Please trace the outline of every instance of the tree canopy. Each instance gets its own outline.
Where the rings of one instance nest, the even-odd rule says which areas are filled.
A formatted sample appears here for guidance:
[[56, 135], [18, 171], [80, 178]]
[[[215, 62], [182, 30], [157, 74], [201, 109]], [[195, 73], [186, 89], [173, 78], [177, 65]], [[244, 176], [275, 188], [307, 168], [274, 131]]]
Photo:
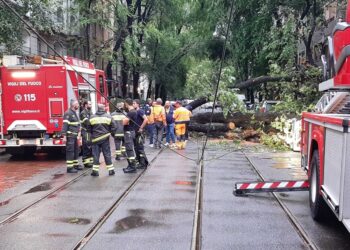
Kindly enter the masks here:
[[[77, 17], [77, 21], [69, 28], [84, 31], [82, 42], [87, 48], [85, 59], [92, 60], [101, 55], [110, 62], [107, 70], [116, 72], [119, 66], [121, 74], [122, 96], [131, 95], [136, 98], [139, 94], [139, 83], [142, 76], [146, 76], [151, 86], [147, 94], [149, 97], [178, 98], [191, 98], [206, 96], [210, 100], [213, 94], [213, 85], [218, 76], [218, 67], [222, 53], [228, 21], [229, 8], [232, 2], [228, 0], [190, 0], [133, 0], [119, 1], [75, 0], [71, 12]], [[234, 4], [233, 15], [228, 35], [222, 82], [219, 99], [232, 103], [238, 87], [250, 101], [254, 102], [256, 98], [263, 99], [277, 99], [297, 103], [292, 111], [300, 111], [318, 99], [317, 85], [321, 80], [321, 71], [317, 64], [319, 54], [313, 52], [313, 35], [327, 24], [324, 15], [324, 5], [334, 1], [319, 0], [259, 0], [253, 1], [233, 0]], [[22, 5], [17, 9], [39, 30], [50, 33], [58, 32], [58, 26], [47, 17], [53, 12], [53, 0], [22, 0]], [[0, 8], [0, 42], [3, 46], [3, 52], [12, 52], [18, 50], [22, 42], [21, 38], [22, 26], [5, 8]], [[113, 34], [113, 38], [103, 42], [91, 39], [91, 25], [98, 25]], [[340, 0], [337, 5], [343, 8], [346, 1]], [[305, 60], [299, 58], [300, 50], [303, 50]]]

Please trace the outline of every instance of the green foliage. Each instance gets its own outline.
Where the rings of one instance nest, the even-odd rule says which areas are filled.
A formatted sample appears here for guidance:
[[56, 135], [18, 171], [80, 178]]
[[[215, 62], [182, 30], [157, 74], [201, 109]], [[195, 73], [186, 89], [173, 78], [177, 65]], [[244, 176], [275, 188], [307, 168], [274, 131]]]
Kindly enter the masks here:
[[[185, 88], [185, 92], [189, 94], [191, 97], [198, 98], [203, 96], [207, 96], [211, 102], [213, 100], [218, 78], [218, 71], [217, 64], [207, 59], [203, 61], [199, 62], [194, 62], [192, 67], [188, 73], [187, 80]], [[236, 91], [230, 87], [235, 80], [234, 73], [235, 75], [235, 71], [233, 67], [228, 66], [223, 68], [219, 87], [218, 96], [218, 100], [223, 107], [223, 111], [225, 116], [227, 115], [229, 111], [238, 110], [243, 110], [244, 106], [242, 102], [238, 99]]]
[[[18, 4], [13, 4], [12, 7], [16, 9], [19, 14], [29, 20], [31, 24], [36, 30], [48, 33], [53, 33], [61, 28], [59, 24], [57, 24], [53, 18], [57, 7], [57, 1], [49, 0], [22, 0], [20, 1], [14, 1]], [[0, 46], [0, 54], [21, 54], [21, 48], [23, 44], [23, 37], [26, 32], [25, 27], [21, 21], [0, 1]]]
[[260, 142], [265, 145], [269, 147], [270, 148], [280, 151], [287, 151], [289, 150], [288, 146], [284, 143], [284, 141], [279, 138], [278, 137], [277, 135], [273, 134], [268, 134], [262, 133], [260, 138]]

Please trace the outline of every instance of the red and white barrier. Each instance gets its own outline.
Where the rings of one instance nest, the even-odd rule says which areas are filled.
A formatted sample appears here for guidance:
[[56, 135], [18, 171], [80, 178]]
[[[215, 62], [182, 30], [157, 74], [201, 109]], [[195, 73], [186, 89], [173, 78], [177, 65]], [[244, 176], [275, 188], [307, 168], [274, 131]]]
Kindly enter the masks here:
[[238, 195], [241, 194], [247, 193], [268, 192], [276, 192], [297, 191], [307, 191], [309, 188], [309, 183], [306, 179], [305, 181], [285, 181], [263, 182], [254, 182], [236, 183], [234, 193]]

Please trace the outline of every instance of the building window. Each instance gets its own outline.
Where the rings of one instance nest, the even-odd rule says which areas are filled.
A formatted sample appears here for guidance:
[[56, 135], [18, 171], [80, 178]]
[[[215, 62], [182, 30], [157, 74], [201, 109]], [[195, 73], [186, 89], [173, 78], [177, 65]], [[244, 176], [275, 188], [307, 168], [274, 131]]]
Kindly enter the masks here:
[[56, 14], [57, 22], [59, 23], [63, 23], [63, 11], [61, 7], [57, 8]]

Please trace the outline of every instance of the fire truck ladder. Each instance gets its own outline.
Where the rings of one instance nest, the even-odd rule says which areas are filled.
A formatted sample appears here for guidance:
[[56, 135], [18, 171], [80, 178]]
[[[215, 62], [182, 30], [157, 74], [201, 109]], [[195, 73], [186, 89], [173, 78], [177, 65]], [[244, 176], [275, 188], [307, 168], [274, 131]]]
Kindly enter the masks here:
[[309, 189], [309, 184], [308, 180], [303, 180], [301, 181], [279, 181], [267, 182], [249, 182], [235, 183], [234, 195], [239, 196], [246, 195], [244, 194], [251, 193], [272, 192], [280, 192], [301, 191], [308, 191]]
[[316, 105], [316, 111], [320, 113], [350, 113], [350, 96], [348, 92], [334, 91], [328, 91], [322, 96]]

